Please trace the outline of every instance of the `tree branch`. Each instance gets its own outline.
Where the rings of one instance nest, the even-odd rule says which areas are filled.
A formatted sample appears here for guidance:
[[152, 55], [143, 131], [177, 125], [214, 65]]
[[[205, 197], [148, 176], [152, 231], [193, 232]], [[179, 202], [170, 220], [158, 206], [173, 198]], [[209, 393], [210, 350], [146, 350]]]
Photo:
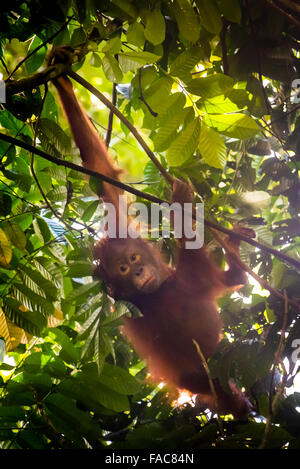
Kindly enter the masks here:
[[300, 21], [297, 20], [294, 16], [287, 12], [283, 9], [278, 6], [273, 0], [264, 0], [265, 2], [266, 3], [274, 9], [281, 15], [285, 17], [288, 21], [298, 28], [300, 28]]
[[[108, 125], [105, 142], [107, 148], [108, 148], [111, 140], [112, 131], [113, 123], [113, 119], [114, 113], [112, 109], [110, 109], [109, 117], [108, 121]], [[117, 92], [116, 83], [113, 83], [112, 98], [112, 102], [113, 106], [116, 106], [117, 98]]]
[[285, 7], [296, 12], [296, 13], [300, 14], [300, 5], [298, 4], [297, 4], [291, 0], [279, 0], [279, 3], [283, 4]]
[[7, 97], [27, 90], [31, 90], [45, 84], [50, 81], [67, 72], [67, 66], [63, 64], [56, 64], [48, 67], [44, 70], [35, 74], [34, 74], [29, 77], [18, 80], [8, 80], [5, 82], [6, 86], [6, 91]]
[[283, 348], [285, 337], [286, 327], [287, 323], [288, 305], [289, 300], [286, 295], [286, 291], [284, 291], [285, 305], [283, 319], [279, 344], [275, 354], [272, 372], [271, 379], [269, 394], [269, 414], [266, 422], [265, 429], [260, 447], [258, 449], [263, 449], [266, 447], [273, 417], [274, 412], [279, 402], [279, 400], [284, 390], [286, 384], [287, 376], [285, 369], [284, 370], [284, 376], [278, 390], [275, 395], [274, 399], [272, 401], [272, 395], [274, 383], [274, 378], [276, 367], [280, 361], [281, 355]]
[[[160, 204], [168, 202], [153, 195], [145, 193], [139, 190], [129, 186], [123, 183], [98, 172], [87, 169], [71, 162], [60, 159], [49, 154], [27, 143], [0, 132], [0, 139], [18, 146], [30, 152], [33, 152], [45, 159], [57, 165], [66, 167], [79, 172], [99, 179], [132, 194], [151, 202]], [[274, 249], [269, 246], [264, 245], [246, 236], [205, 219], [204, 222], [207, 226], [235, 238], [242, 240], [255, 247], [271, 254], [285, 262], [293, 265], [296, 269], [300, 270], [300, 262], [281, 252]], [[193, 218], [197, 219], [196, 215], [192, 214]]]

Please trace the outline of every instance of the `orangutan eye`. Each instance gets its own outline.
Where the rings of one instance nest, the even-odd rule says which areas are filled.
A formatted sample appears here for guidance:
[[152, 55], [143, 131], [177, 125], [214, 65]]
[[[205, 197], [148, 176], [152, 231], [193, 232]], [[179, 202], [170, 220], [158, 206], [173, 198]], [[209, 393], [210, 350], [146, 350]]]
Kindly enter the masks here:
[[130, 257], [130, 262], [132, 263], [139, 262], [141, 258], [142, 257], [138, 254], [132, 254]]
[[121, 264], [119, 267], [119, 272], [120, 270], [121, 275], [127, 275], [129, 271], [129, 266], [125, 264]]

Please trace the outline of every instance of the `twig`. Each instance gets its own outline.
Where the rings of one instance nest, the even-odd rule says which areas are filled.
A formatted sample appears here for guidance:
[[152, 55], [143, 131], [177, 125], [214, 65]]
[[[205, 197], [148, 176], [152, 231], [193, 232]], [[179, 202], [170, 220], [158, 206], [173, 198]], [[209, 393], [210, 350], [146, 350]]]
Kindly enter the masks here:
[[[27, 143], [0, 132], [0, 140], [3, 140], [18, 146], [30, 152], [32, 151], [43, 158], [60, 166], [62, 166], [99, 179], [123, 190], [151, 202], [160, 204], [168, 202], [153, 195], [145, 193], [128, 185], [95, 171], [90, 170], [68, 161], [57, 158]], [[250, 238], [241, 234], [205, 219], [204, 222], [207, 226], [230, 236], [246, 242], [257, 248], [269, 253], [300, 270], [300, 262], [283, 253]], [[297, 303], [294, 302], [294, 306], [300, 307]], [[197, 217], [194, 214], [193, 217]]]
[[283, 320], [281, 330], [281, 334], [279, 344], [275, 354], [272, 371], [271, 378], [269, 394], [269, 414], [266, 423], [265, 429], [260, 447], [258, 448], [263, 450], [266, 446], [271, 425], [274, 412], [285, 387], [286, 374], [285, 372], [285, 377], [280, 384], [279, 388], [272, 401], [272, 394], [274, 382], [274, 377], [276, 368], [280, 360], [283, 348], [285, 338], [285, 334], [287, 322], [288, 306], [288, 299], [286, 294], [286, 290], [284, 290], [284, 296], [285, 300]]
[[156, 117], [158, 116], [157, 112], [153, 111], [151, 107], [149, 105], [145, 99], [143, 95], [141, 81], [142, 71], [141, 67], [138, 72], [139, 88], [139, 97], [140, 101], [144, 103], [144, 104], [147, 108], [151, 114], [152, 116]]
[[[111, 140], [113, 123], [113, 119], [114, 113], [112, 109], [110, 109], [109, 117], [108, 121], [108, 125], [105, 142], [107, 148], [108, 148]], [[116, 106], [117, 98], [117, 92], [116, 83], [113, 83], [112, 98], [112, 102], [113, 106]]]
[[3, 57], [0, 56], [0, 60], [7, 74], [8, 75], [9, 75], [9, 71], [5, 62], [3, 58]]
[[[196, 348], [198, 354], [200, 358], [204, 369], [208, 379], [209, 383], [210, 390], [214, 400], [216, 408], [218, 408], [218, 399], [213, 381], [207, 362], [204, 356], [198, 343], [194, 338], [193, 342]], [[218, 412], [217, 414], [217, 418], [219, 429], [222, 436], [223, 434], [223, 428], [222, 421], [220, 418]]]

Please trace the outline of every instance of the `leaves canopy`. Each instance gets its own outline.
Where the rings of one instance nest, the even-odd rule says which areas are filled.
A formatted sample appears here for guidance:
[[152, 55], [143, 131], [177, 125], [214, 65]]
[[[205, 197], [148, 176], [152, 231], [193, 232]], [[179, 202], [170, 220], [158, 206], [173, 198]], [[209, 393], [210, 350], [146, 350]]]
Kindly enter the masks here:
[[[252, 280], [238, 293], [219, 300], [225, 334], [217, 353], [209, 362], [211, 372], [219, 376], [225, 387], [231, 377], [250, 394], [259, 414], [244, 424], [227, 418], [222, 424], [227, 433], [223, 437], [214, 417], [188, 404], [176, 407], [171, 406], [164, 390], [144, 380], [147, 369], [123, 338], [118, 329], [124, 315], [140, 315], [135, 306], [124, 302], [114, 303], [101, 283], [93, 278], [91, 250], [102, 215], [95, 194], [95, 180], [90, 183], [78, 172], [55, 164], [2, 140], [0, 135], [0, 443], [2, 448], [150, 448], [196, 449], [207, 448], [298, 448], [300, 444], [300, 393], [289, 389], [297, 375], [295, 356], [299, 342], [300, 327], [299, 312], [259, 286]], [[298, 259], [300, 254], [299, 192], [299, 107], [295, 80], [299, 74], [299, 32], [300, 16], [295, 2], [270, 2], [235, 0], [141, 0], [54, 0], [50, 2], [15, 1], [1, 4], [0, 70], [8, 85], [20, 81], [21, 92], [8, 93], [0, 111], [0, 131], [37, 147], [65, 161], [81, 162], [52, 86], [34, 81], [53, 45], [70, 44], [80, 51], [79, 59], [72, 68], [109, 96], [117, 84], [117, 106], [148, 143], [164, 167], [173, 175], [191, 180], [200, 200], [205, 202], [206, 217], [230, 228], [236, 221], [245, 221], [256, 230], [258, 240]], [[127, 182], [143, 181], [142, 190], [164, 199], [171, 189], [122, 122], [114, 117], [110, 153], [126, 171]], [[264, 252], [242, 243], [242, 259], [264, 279], [291, 298], [299, 299], [299, 276], [293, 268]], [[102, 137], [106, 134], [109, 112], [79, 85], [76, 93]], [[287, 392], [278, 396], [270, 428], [265, 425], [270, 417], [270, 386], [281, 381]], [[284, 346], [281, 350], [281, 366], [273, 367], [284, 317], [286, 321]], [[224, 254], [208, 231], [206, 235], [218, 263], [224, 266]], [[166, 256], [172, 256], [173, 240], [163, 240], [162, 248]], [[288, 15], [280, 6], [289, 3]]]

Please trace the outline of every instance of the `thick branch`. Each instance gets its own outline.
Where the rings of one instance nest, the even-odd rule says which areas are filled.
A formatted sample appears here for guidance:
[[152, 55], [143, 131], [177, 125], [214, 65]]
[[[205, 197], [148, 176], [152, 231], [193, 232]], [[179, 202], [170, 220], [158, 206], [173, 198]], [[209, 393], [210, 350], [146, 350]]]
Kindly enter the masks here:
[[285, 11], [285, 10], [281, 8], [272, 0], [264, 0], [265, 2], [266, 3], [274, 9], [281, 15], [285, 17], [288, 21], [298, 28], [300, 28], [300, 21], [299, 21], [293, 16], [289, 13]]
[[[123, 190], [151, 202], [160, 204], [168, 202], [155, 196], [143, 192], [95, 171], [87, 169], [68, 161], [62, 160], [47, 153], [24, 142], [2, 133], [0, 133], [0, 139], [29, 151], [35, 153], [45, 159], [58, 165], [66, 167], [87, 175], [92, 176], [122, 189]], [[204, 220], [204, 222], [207, 226], [230, 236], [237, 238], [250, 244], [257, 248], [269, 253], [300, 270], [300, 262], [288, 256], [282, 252], [268, 246], [262, 244], [246, 236], [212, 222], [208, 220]], [[198, 218], [194, 215], [191, 215], [196, 219]]]
[[6, 80], [6, 92], [7, 96], [9, 96], [20, 93], [27, 90], [31, 90], [38, 87], [38, 86], [43, 85], [61, 75], [66, 72], [66, 67], [63, 63], [50, 66], [41, 72], [36, 73], [29, 77], [18, 80]]
[[296, 13], [300, 14], [300, 5], [295, 3], [294, 1], [290, 0], [279, 0], [279, 3], [283, 4], [285, 7], [296, 12]]

